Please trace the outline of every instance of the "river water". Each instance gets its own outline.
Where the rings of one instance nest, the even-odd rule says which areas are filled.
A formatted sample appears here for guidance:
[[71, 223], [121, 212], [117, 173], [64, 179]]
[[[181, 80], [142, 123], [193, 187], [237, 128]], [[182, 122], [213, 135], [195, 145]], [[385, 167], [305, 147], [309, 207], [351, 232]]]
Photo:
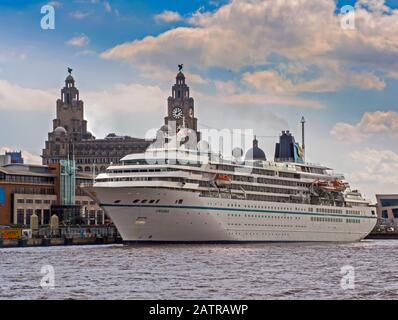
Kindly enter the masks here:
[[[304, 244], [300, 243], [221, 245], [155, 245], [125, 246], [121, 245], [20, 248], [0, 249], [0, 299], [379, 299], [398, 298], [398, 240], [367, 240], [358, 243], [344, 244]], [[41, 287], [43, 276], [47, 276], [54, 288]]]

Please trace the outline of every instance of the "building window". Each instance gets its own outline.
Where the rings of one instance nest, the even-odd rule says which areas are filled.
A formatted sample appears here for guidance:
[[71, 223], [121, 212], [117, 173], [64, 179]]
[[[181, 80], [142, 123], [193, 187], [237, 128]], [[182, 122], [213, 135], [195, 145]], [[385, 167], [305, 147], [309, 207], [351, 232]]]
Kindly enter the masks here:
[[24, 209], [17, 209], [17, 219], [16, 223], [19, 225], [21, 225], [25, 224], [24, 219]]
[[33, 213], [33, 209], [26, 209], [26, 219], [25, 223], [26, 225], [30, 225], [30, 218]]
[[103, 220], [104, 216], [102, 210], [98, 210], [97, 213], [97, 224], [104, 224], [104, 218]]
[[36, 216], [37, 215], [39, 223], [39, 226], [42, 222], [42, 210], [40, 209], [36, 209], [35, 212]]
[[44, 210], [43, 211], [43, 223], [44, 225], [48, 225], [50, 222], [50, 210], [46, 209]]
[[384, 219], [388, 219], [388, 215], [387, 210], [383, 210], [382, 213], [382, 218]]
[[382, 207], [385, 207], [398, 206], [398, 199], [382, 199], [380, 200]]

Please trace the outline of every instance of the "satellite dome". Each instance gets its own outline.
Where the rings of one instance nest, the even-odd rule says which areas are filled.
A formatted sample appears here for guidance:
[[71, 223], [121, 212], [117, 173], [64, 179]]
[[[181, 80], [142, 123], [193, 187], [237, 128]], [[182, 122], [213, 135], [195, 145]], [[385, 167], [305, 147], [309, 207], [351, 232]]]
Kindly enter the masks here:
[[247, 151], [245, 156], [245, 160], [261, 160], [265, 161], [266, 160], [266, 156], [264, 152], [261, 148], [258, 147], [258, 141], [255, 136], [253, 143], [253, 147]]
[[67, 133], [66, 129], [64, 127], [60, 126], [61, 127], [58, 127], [54, 129], [54, 133], [58, 135], [65, 134]]
[[203, 152], [208, 152], [210, 151], [210, 147], [208, 142], [203, 140], [201, 140], [197, 143], [197, 147], [198, 151]]
[[233, 149], [232, 152], [232, 157], [235, 159], [239, 159], [243, 156], [243, 152], [242, 148], [237, 147]]

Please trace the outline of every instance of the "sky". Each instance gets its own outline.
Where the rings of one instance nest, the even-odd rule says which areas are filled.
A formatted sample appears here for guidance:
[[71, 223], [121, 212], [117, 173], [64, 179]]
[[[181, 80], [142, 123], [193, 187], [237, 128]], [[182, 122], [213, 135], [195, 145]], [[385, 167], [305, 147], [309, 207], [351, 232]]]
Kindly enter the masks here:
[[[252, 129], [269, 159], [273, 159], [274, 147], [281, 130], [289, 130], [301, 141], [300, 120], [303, 115], [306, 119], [306, 161], [324, 164], [345, 175], [353, 188], [357, 188], [372, 200], [377, 193], [398, 193], [398, 1], [368, 0], [335, 1], [331, 0], [268, 0], [148, 1], [94, 0], [24, 1], [0, 0], [0, 153], [6, 150], [23, 150], [26, 162], [41, 163], [40, 154], [55, 117], [55, 103], [67, 73], [67, 67], [71, 67], [83, 102], [89, 130], [99, 139], [111, 132], [144, 138], [147, 131], [162, 125], [178, 64], [183, 63], [187, 83], [190, 87], [200, 128]], [[55, 29], [41, 29], [41, 7], [48, 4], [55, 9]], [[355, 11], [349, 15], [341, 13], [341, 7], [351, 5]]]

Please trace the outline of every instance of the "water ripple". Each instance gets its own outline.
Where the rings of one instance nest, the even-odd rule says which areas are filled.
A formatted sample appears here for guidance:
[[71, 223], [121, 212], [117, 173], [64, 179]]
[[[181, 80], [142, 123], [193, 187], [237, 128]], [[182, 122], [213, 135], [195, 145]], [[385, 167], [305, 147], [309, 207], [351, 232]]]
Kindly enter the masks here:
[[[119, 245], [24, 248], [9, 248], [0, 250], [0, 299], [201, 299], [385, 299], [398, 298], [398, 258], [393, 253], [398, 247], [398, 241], [369, 241], [350, 244], [263, 244], [221, 245], [167, 245], [123, 246]], [[42, 276], [40, 272], [42, 265], [51, 264], [55, 270], [55, 289], [46, 291], [39, 286]], [[343, 290], [340, 284], [343, 276], [340, 269], [346, 265], [354, 267], [355, 277], [355, 289]]]

